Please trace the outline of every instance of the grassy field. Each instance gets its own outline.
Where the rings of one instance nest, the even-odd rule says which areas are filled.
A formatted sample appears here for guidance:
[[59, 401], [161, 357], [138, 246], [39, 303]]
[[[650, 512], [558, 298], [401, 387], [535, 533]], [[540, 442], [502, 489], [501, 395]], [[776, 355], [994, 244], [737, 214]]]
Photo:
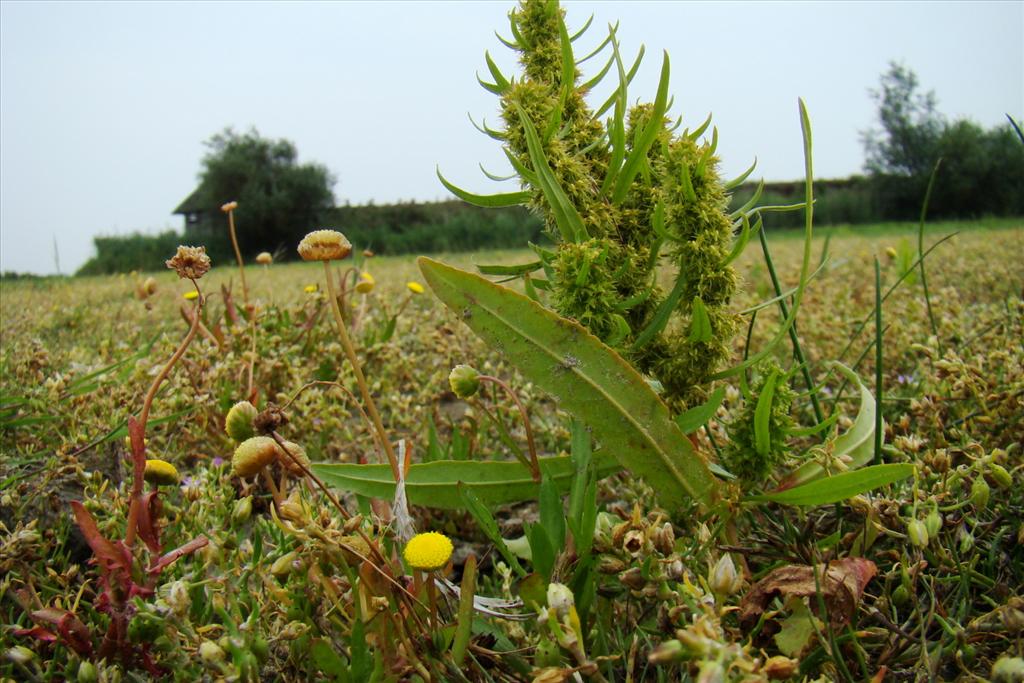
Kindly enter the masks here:
[[[835, 424], [812, 436], [817, 420], [802, 373], [792, 374], [785, 456], [761, 487], [767, 491], [800, 462], [827, 461], [837, 435], [851, 429], [864, 401], [832, 371], [831, 360], [848, 365], [880, 401], [887, 462], [916, 464], [915, 477], [871, 495], [807, 508], [746, 503], [733, 491], [728, 512], [671, 514], [640, 480], [619, 473], [596, 487], [596, 529], [586, 577], [569, 542], [552, 571], [590, 583], [570, 630], [548, 592], [548, 608], [529, 602], [536, 563], [520, 557], [526, 579], [496, 551], [493, 539], [467, 511], [412, 506], [414, 526], [450, 535], [456, 551], [444, 571], [457, 582], [474, 556], [477, 595], [526, 599], [526, 621], [460, 614], [458, 599], [431, 615], [418, 578], [405, 578], [392, 513], [384, 503], [343, 495], [347, 519], [311, 481], [277, 470], [275, 484], [231, 474], [234, 444], [224, 431], [225, 414], [238, 401], [289, 406], [282, 434], [300, 444], [313, 462], [378, 462], [375, 432], [343, 394], [322, 382], [337, 380], [357, 394], [355, 378], [331, 322], [320, 264], [250, 265], [244, 270], [256, 323], [246, 323], [239, 273], [231, 264], [219, 264], [199, 282], [208, 298], [201, 331], [155, 396], [146, 437], [147, 457], [168, 460], [182, 476], [178, 486], [164, 487], [154, 512], [165, 551], [205, 534], [210, 543], [137, 584], [149, 587], [123, 604], [128, 629], [120, 648], [95, 665], [113, 614], [101, 599], [117, 575], [89, 564], [96, 539], [74, 525], [69, 501], [81, 499], [107, 539], [125, 534], [132, 476], [124, 426], [188, 329], [190, 283], [171, 272], [71, 279], [3, 282], [0, 312], [0, 534], [0, 675], [30, 679], [125, 680], [168, 672], [177, 680], [567, 680], [574, 672], [614, 680], [713, 680], [714, 662], [733, 679], [978, 680], [1004, 655], [1019, 657], [1024, 615], [1024, 466], [1024, 224], [1004, 221], [986, 224], [933, 224], [925, 232], [930, 316], [917, 269], [917, 228], [904, 224], [817, 232], [812, 246], [817, 274], [809, 284], [796, 325], [815, 395]], [[369, 294], [352, 293], [345, 312], [370, 389], [392, 442], [404, 439], [413, 462], [448, 457], [503, 461], [525, 448], [527, 435], [515, 405], [496, 390], [463, 402], [449, 388], [449, 370], [463, 362], [507, 382], [527, 408], [542, 456], [570, 452], [570, 421], [557, 405], [484, 344], [431, 294], [409, 290], [407, 282], [424, 282], [412, 257], [373, 257], [361, 266], [376, 282]], [[805, 567], [855, 556], [871, 562], [870, 577], [848, 595], [835, 593], [828, 579], [808, 592], [761, 582], [780, 568]], [[726, 382], [724, 403], [691, 438], [700, 454], [725, 464], [743, 414], [755, 407], [745, 382]], [[755, 238], [736, 264], [743, 284], [731, 307], [741, 312], [776, 296]], [[780, 317], [773, 304], [749, 316], [733, 343], [736, 362], [774, 337]], [[768, 240], [783, 289], [796, 286], [803, 243], [797, 233], [771, 233]], [[539, 512], [528, 503], [498, 508], [495, 528], [506, 540], [522, 537]], [[436, 256], [462, 268], [529, 261], [526, 250]], [[874, 259], [880, 262], [883, 294], [913, 270], [883, 303], [882, 366], [876, 376]], [[794, 366], [788, 340], [775, 353], [782, 366]], [[759, 590], [768, 602], [748, 620]], [[812, 614], [824, 603], [839, 620]], [[760, 369], [748, 381], [764, 390]]]

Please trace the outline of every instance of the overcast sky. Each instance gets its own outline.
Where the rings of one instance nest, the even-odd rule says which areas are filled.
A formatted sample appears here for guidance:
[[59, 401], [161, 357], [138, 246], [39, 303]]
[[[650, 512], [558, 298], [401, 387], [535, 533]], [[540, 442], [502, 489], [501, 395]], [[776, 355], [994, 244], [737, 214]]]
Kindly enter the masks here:
[[[334, 191], [339, 204], [446, 198], [434, 168], [465, 188], [480, 191], [501, 189], [479, 173], [478, 162], [497, 174], [506, 170], [498, 143], [474, 131], [466, 115], [498, 125], [497, 99], [477, 86], [474, 73], [486, 74], [483, 52], [487, 49], [508, 76], [517, 74], [514, 56], [494, 37], [495, 30], [507, 37], [510, 2], [306, 3], [10, 2], [0, 1], [0, 266], [2, 270], [53, 272], [55, 238], [63, 272], [73, 272], [92, 254], [92, 236], [182, 227], [182, 219], [170, 213], [195, 187], [205, 140], [227, 126], [294, 141], [302, 161], [323, 162], [339, 179]], [[734, 176], [758, 158], [758, 175], [770, 181], [803, 177], [797, 98], [806, 99], [814, 130], [816, 176], [838, 178], [863, 169], [860, 132], [877, 124], [869, 92], [892, 59], [914, 69], [924, 90], [935, 89], [940, 111], [949, 118], [967, 117], [987, 127], [1004, 123], [1006, 113], [1024, 117], [1024, 2], [795, 2], [791, 3], [565, 2], [570, 31], [594, 15], [592, 29], [575, 45], [579, 57], [604, 38], [608, 23], [620, 20], [619, 39], [628, 60], [643, 43], [648, 53], [629, 93], [632, 101], [653, 99], [663, 49], [671, 54], [673, 113], [695, 127], [711, 112], [719, 129], [723, 171]], [[583, 66], [590, 76], [603, 62], [596, 58]]]

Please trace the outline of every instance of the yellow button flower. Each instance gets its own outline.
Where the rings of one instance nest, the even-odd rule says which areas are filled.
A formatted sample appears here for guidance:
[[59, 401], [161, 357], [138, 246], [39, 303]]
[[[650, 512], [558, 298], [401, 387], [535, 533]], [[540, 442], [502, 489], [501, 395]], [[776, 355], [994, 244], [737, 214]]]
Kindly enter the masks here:
[[183, 294], [183, 298], [187, 300], [194, 300], [198, 298], [199, 294], [197, 290], [193, 290]]
[[421, 294], [425, 291], [423, 286], [419, 282], [411, 281], [407, 283], [407, 287], [412, 293], [417, 294]]
[[369, 293], [375, 287], [375, 280], [369, 272], [362, 271], [359, 276], [359, 280], [355, 286], [356, 291], [363, 294]]
[[428, 532], [415, 535], [408, 543], [403, 551], [403, 555], [407, 563], [415, 569], [430, 571], [438, 569], [446, 565], [450, 558], [453, 551], [453, 544], [447, 536], [436, 532]]
[[311, 294], [318, 292], [318, 284], [311, 284], [304, 287], [304, 292]]
[[163, 460], [157, 459], [148, 459], [145, 464], [144, 477], [145, 481], [155, 485], [172, 485], [179, 483], [179, 473], [173, 465]]

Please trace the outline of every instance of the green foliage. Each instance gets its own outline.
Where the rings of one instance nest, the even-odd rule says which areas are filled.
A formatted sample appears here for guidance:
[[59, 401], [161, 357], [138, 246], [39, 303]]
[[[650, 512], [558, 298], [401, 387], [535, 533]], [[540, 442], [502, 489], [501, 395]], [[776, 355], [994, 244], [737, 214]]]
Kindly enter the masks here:
[[768, 475], [784, 462], [788, 454], [788, 433], [794, 425], [790, 412], [796, 394], [789, 386], [789, 376], [784, 374], [776, 362], [769, 360], [761, 363], [756, 370], [756, 375], [742, 409], [733, 419], [729, 427], [730, 442], [723, 452], [723, 458], [726, 468], [737, 476], [747, 487], [762, 484]]
[[75, 275], [100, 275], [133, 271], [150, 271], [164, 268], [164, 263], [182, 242], [182, 236], [174, 231], [166, 231], [157, 235], [147, 235], [139, 233], [123, 236], [95, 237], [94, 242], [97, 253], [80, 268]]
[[[313, 226], [321, 225], [334, 205], [333, 186], [336, 181], [324, 165], [313, 163], [300, 164], [294, 143], [284, 139], [273, 140], [261, 137], [255, 129], [240, 135], [229, 128], [211, 137], [205, 144], [208, 150], [202, 161], [197, 201], [215, 213], [224, 202], [238, 201], [235, 217], [242, 257], [248, 259], [263, 251], [273, 251], [296, 244]], [[201, 237], [213, 259], [219, 260], [232, 256], [225, 221], [213, 218], [197, 235], [186, 229], [186, 238]]]
[[681, 508], [689, 498], [708, 504], [716, 498], [717, 485], [704, 462], [670, 418], [666, 406], [630, 365], [576, 322], [560, 317], [524, 296], [480, 277], [420, 256], [420, 269], [436, 295], [488, 344], [499, 349], [534, 384], [558, 398], [561, 406], [590, 427], [594, 438], [602, 445], [602, 453], [610, 453], [627, 470], [645, 479], [666, 506]]
[[[528, 206], [540, 215], [557, 247], [543, 258], [548, 279], [540, 289], [550, 290], [553, 308], [582, 325], [664, 386], [664, 399], [677, 411], [700, 396], [707, 379], [727, 360], [738, 319], [728, 306], [737, 286], [730, 262], [732, 232], [740, 218], [728, 214], [728, 194], [717, 172], [717, 129], [709, 140], [698, 141], [709, 121], [693, 133], [677, 131], [668, 114], [670, 62], [665, 54], [654, 103], [628, 106], [627, 89], [640, 57], [627, 74], [613, 28], [596, 52], [610, 45], [612, 53], [607, 68], [592, 80], [581, 84], [570, 36], [559, 4], [540, 0], [525, 0], [509, 15], [513, 41], [503, 41], [518, 52], [524, 75], [509, 81], [488, 61], [495, 83], [484, 86], [499, 95], [505, 129], [492, 136], [504, 141], [504, 150], [529, 197]], [[597, 114], [590, 109], [584, 97], [615, 63], [619, 87]], [[677, 272], [676, 287], [666, 300], [654, 281], [661, 257]], [[695, 301], [699, 334], [692, 334]], [[609, 108], [614, 113], [605, 125], [600, 118]], [[469, 193], [445, 183], [461, 197]]]

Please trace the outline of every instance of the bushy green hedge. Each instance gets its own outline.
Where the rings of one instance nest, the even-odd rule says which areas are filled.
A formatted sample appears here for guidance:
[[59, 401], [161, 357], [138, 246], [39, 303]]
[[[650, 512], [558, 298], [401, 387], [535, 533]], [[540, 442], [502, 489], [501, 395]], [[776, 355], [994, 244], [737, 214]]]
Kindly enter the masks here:
[[[340, 230], [360, 249], [369, 248], [380, 254], [425, 253], [472, 251], [488, 248], [520, 247], [528, 241], [537, 242], [542, 239], [542, 222], [522, 207], [499, 209], [483, 209], [457, 201], [337, 207], [330, 212], [324, 224], [308, 226], [307, 230], [328, 227]], [[125, 236], [98, 237], [94, 239], [97, 253], [77, 273], [87, 275], [161, 269], [180, 243], [203, 244], [216, 263], [234, 260], [225, 220], [223, 231], [209, 234], [198, 232], [183, 235], [174, 231], [167, 231], [158, 235], [133, 234]], [[277, 260], [292, 260], [296, 258], [295, 248], [303, 234], [279, 235], [276, 240], [255, 244], [247, 236], [245, 226], [240, 220], [237, 226], [240, 247], [246, 259], [261, 251], [273, 252]]]

